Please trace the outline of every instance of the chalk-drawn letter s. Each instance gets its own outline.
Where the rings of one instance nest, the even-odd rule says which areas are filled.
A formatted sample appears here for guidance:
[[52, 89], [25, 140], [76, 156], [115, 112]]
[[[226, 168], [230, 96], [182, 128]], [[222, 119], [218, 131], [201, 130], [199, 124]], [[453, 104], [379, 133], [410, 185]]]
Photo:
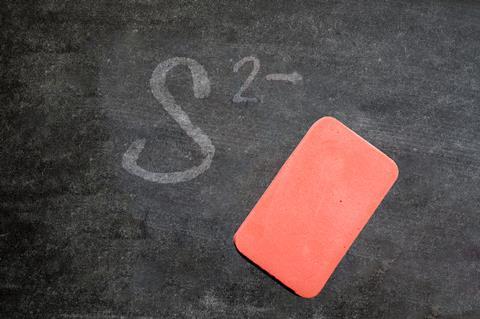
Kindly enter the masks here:
[[193, 59], [181, 57], [174, 57], [163, 62], [158, 65], [153, 72], [150, 82], [151, 89], [154, 96], [168, 113], [179, 125], [185, 132], [189, 136], [200, 146], [201, 153], [204, 157], [200, 165], [181, 171], [167, 172], [161, 173], [148, 171], [137, 165], [137, 160], [145, 145], [146, 140], [144, 138], [135, 140], [130, 146], [123, 156], [122, 165], [128, 172], [149, 181], [159, 183], [174, 183], [188, 181], [196, 177], [206, 171], [210, 166], [214, 155], [215, 149], [210, 139], [200, 128], [193, 125], [188, 116], [177, 103], [166, 87], [166, 78], [169, 71], [179, 65], [185, 65], [190, 69], [193, 80], [193, 90], [195, 98], [206, 98], [210, 93], [210, 82], [206, 71], [203, 66]]

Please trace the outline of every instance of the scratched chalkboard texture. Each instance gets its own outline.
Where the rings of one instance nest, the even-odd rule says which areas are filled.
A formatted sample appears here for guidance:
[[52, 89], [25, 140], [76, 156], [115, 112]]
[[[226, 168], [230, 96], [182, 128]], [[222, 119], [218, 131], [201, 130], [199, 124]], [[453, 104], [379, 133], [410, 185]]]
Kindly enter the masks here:
[[[0, 7], [1, 84], [0, 103], [0, 318], [429, 318], [480, 318], [480, 1], [407, 1], [390, 0], [296, 1], [79, 0], [71, 1], [47, 0], [39, 1], [3, 0]], [[311, 124], [324, 115], [335, 116], [394, 159], [400, 167], [399, 180], [355, 242], [320, 295], [310, 300], [299, 298], [238, 254], [232, 243], [233, 234]], [[160, 173], [187, 171], [184, 175], [164, 175]]]

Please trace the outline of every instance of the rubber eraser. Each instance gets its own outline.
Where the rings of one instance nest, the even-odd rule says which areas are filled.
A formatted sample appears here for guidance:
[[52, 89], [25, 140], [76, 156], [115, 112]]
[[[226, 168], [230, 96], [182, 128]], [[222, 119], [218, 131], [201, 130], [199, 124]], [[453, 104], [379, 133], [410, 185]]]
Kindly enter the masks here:
[[234, 235], [234, 242], [240, 253], [302, 297], [309, 298], [316, 296], [322, 289], [330, 276], [398, 177], [398, 168], [394, 161], [333, 117], [324, 117], [317, 121], [308, 131]]

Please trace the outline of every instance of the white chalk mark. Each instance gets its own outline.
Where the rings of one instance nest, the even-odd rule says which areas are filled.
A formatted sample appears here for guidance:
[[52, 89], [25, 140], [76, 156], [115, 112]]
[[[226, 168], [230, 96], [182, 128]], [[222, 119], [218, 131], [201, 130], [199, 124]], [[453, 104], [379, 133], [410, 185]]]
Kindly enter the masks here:
[[251, 84], [258, 72], [260, 67], [260, 63], [259, 59], [253, 56], [249, 56], [243, 58], [236, 63], [233, 68], [233, 70], [236, 74], [244, 64], [248, 62], [253, 62], [253, 68], [251, 72], [236, 94], [234, 95], [233, 100], [234, 103], [251, 102], [255, 103], [259, 100], [255, 97], [247, 97], [241, 96], [244, 92]]
[[290, 82], [294, 84], [296, 84], [303, 80], [303, 79], [302, 75], [301, 75], [295, 71], [296, 72], [294, 72], [290, 74], [284, 74], [280, 73], [276, 74], [270, 74], [266, 75], [266, 80], [269, 81], [285, 81]]
[[101, 313], [87, 314], [61, 314], [59, 315], [63, 318], [88, 319], [125, 319], [129, 318], [138, 319], [154, 319], [154, 317], [146, 316], [137, 316], [135, 317], [123, 315], [115, 315], [108, 312], [99, 312]]
[[158, 173], [148, 171], [138, 166], [137, 161], [145, 145], [146, 139], [138, 139], [133, 142], [123, 156], [122, 165], [127, 171], [148, 181], [159, 183], [177, 183], [191, 180], [206, 171], [210, 166], [214, 155], [215, 149], [210, 139], [200, 128], [193, 125], [188, 116], [177, 103], [166, 87], [166, 80], [167, 74], [170, 70], [179, 65], [185, 65], [190, 69], [193, 80], [193, 88], [194, 96], [199, 99], [208, 97], [210, 93], [210, 82], [206, 71], [203, 66], [193, 59], [181, 57], [174, 57], [163, 62], [158, 65], [153, 72], [150, 82], [151, 89], [154, 96], [161, 104], [166, 111], [193, 140], [193, 141], [199, 145], [201, 152], [204, 157], [200, 165], [182, 171]]

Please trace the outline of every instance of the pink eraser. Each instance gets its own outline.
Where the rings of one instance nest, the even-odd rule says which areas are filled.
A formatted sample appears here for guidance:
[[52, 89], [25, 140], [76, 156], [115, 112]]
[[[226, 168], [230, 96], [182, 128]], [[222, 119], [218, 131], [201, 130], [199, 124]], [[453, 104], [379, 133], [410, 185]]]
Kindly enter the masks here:
[[235, 245], [242, 254], [302, 297], [311, 298], [319, 293], [349, 248], [398, 177], [398, 168], [394, 161], [337, 120], [330, 117], [323, 117], [312, 126], [281, 169], [234, 236]]

